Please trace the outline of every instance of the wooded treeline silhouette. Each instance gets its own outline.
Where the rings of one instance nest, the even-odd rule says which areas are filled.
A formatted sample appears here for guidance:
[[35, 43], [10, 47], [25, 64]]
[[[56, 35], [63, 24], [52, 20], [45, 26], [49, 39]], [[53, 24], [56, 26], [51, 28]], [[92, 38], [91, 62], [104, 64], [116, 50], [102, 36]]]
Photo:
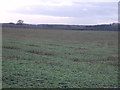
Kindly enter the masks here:
[[34, 24], [26, 24], [22, 22], [24, 21], [20, 21], [15, 24], [16, 23], [2, 23], [2, 26], [5, 27], [9, 27], [24, 28], [36, 28], [40, 29], [38, 28], [45, 29], [57, 29], [72, 30], [94, 30], [109, 31], [118, 31], [119, 29], [120, 24], [116, 23], [108, 24], [94, 25], [65, 25], [51, 24], [36, 24], [38, 25]]

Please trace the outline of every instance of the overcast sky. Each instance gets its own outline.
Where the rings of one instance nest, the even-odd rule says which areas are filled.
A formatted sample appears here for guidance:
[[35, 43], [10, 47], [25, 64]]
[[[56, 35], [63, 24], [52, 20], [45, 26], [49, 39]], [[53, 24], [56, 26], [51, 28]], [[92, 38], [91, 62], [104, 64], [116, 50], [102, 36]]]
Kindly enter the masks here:
[[39, 24], [81, 24], [79, 25], [88, 24], [99, 24], [108, 23], [117, 22], [118, 18], [118, 1], [120, 0], [0, 0], [0, 23], [14, 22], [15, 24], [20, 18], [20, 20], [24, 20], [24, 23]]

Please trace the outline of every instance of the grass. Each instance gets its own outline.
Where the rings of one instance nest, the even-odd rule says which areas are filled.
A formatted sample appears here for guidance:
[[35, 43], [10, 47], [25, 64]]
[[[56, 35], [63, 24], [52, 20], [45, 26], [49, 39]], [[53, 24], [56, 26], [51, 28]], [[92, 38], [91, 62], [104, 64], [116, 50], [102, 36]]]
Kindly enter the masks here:
[[83, 31], [61, 30], [45, 30], [39, 29], [41, 30], [28, 29], [30, 30], [19, 28], [9, 28], [3, 27], [3, 58], [2, 62], [3, 70], [2, 69], [3, 77], [2, 75], [3, 83], [3, 88], [58, 88], [114, 88], [118, 87], [118, 54], [117, 33], [119, 32], [109, 31]]

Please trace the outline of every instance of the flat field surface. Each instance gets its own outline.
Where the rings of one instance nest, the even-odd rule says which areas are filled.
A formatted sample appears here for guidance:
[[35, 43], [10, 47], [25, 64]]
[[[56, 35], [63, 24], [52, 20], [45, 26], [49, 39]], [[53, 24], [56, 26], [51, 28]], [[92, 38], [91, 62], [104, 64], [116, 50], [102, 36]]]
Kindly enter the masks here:
[[3, 83], [3, 88], [97, 88], [114, 88], [118, 87], [118, 32], [116, 31], [88, 31], [66, 30], [55, 30], [35, 29], [11, 28], [3, 27], [2, 36], [3, 34], [2, 52], [2, 58], [3, 56], [2, 65], [3, 70], [2, 68], [3, 77], [2, 75]]

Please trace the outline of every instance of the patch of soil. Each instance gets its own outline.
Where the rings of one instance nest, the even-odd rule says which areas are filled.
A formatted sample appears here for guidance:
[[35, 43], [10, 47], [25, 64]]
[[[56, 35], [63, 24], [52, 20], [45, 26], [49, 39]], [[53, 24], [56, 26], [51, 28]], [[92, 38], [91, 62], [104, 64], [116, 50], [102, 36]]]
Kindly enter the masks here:
[[73, 61], [77, 62], [80, 61], [78, 58], [73, 58]]
[[40, 47], [38, 45], [30, 44], [27, 46], [36, 47]]
[[71, 60], [73, 60], [75, 62], [89, 62], [93, 64], [98, 62], [95, 61], [97, 60], [92, 59], [94, 60], [91, 59], [90, 61], [88, 58], [88, 60], [76, 58], [72, 58]]
[[80, 48], [72, 47], [68, 47], [66, 48], [71, 48], [77, 50], [86, 50], [86, 48]]
[[72, 53], [66, 52], [67, 53], [63, 53], [69, 55], [74, 55]]
[[31, 60], [33, 59], [27, 58], [25, 58], [17, 56], [1, 56], [8, 59], [12, 59], [21, 60]]
[[80, 55], [89, 56], [91, 55], [86, 54], [88, 53], [80, 52], [76, 52], [71, 54], [72, 55]]
[[88, 56], [88, 54], [84, 53], [80, 52], [82, 53], [77, 52], [73, 53], [67, 52], [63, 54], [72, 55], [84, 55]]
[[47, 45], [54, 46], [60, 46], [62, 45], [54, 44], [49, 44]]
[[118, 57], [108, 56], [110, 57], [103, 58], [102, 61], [118, 61]]
[[85, 48], [77, 48], [75, 49], [86, 50], [86, 48]]
[[54, 54], [52, 53], [40, 51], [29, 50], [28, 52], [27, 50], [27, 52], [40, 55], [45, 55], [50, 56], [54, 56]]
[[[118, 66], [118, 57], [110, 56], [102, 59], [101, 60], [101, 61], [105, 61], [106, 63], [105, 64], [114, 66]], [[110, 62], [107, 62], [108, 61]]]
[[20, 49], [20, 48], [12, 46], [2, 46], [2, 48], [11, 49]]

